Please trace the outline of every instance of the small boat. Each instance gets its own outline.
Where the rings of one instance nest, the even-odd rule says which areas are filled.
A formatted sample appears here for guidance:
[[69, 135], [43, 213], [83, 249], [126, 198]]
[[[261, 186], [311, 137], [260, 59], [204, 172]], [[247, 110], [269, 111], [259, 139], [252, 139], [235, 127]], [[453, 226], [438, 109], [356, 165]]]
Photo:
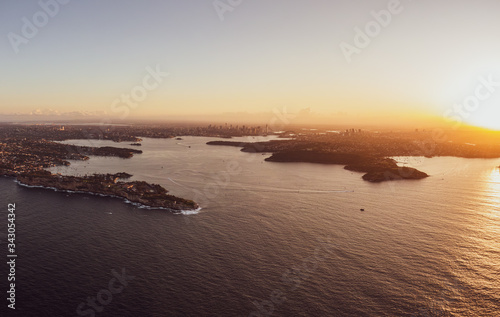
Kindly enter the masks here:
[[365, 209], [361, 208], [360, 211], [365, 211]]

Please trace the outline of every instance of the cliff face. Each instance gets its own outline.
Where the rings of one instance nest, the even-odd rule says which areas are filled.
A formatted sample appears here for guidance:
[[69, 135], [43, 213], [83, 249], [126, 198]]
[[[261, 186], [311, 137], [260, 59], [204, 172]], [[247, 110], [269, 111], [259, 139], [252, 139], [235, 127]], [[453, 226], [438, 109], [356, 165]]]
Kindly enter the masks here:
[[265, 159], [266, 161], [277, 162], [307, 162], [311, 163], [334, 164], [342, 164], [359, 163], [364, 159], [359, 155], [355, 154], [343, 153], [324, 153], [313, 151], [303, 151], [295, 150], [293, 151], [284, 151], [273, 153], [273, 155]]
[[122, 173], [114, 174], [98, 174], [90, 176], [79, 177], [69, 176], [53, 175], [49, 172], [43, 171], [38, 173], [20, 175], [16, 178], [23, 184], [34, 186], [50, 187], [63, 190], [90, 193], [121, 197], [133, 202], [152, 207], [157, 207], [166, 208], [174, 210], [190, 210], [200, 208], [195, 202], [167, 194], [167, 190], [159, 185], [146, 183], [141, 181], [129, 182], [121, 182], [117, 180]]
[[363, 180], [374, 182], [380, 182], [390, 180], [415, 179], [414, 180], [418, 179], [422, 179], [428, 177], [429, 175], [416, 169], [407, 167], [399, 167], [392, 169], [387, 169], [383, 171], [369, 172], [362, 176]]
[[380, 182], [390, 180], [415, 179], [422, 179], [428, 177], [429, 175], [414, 168], [408, 167], [399, 167], [394, 159], [386, 158], [373, 158], [345, 166], [345, 169], [353, 171], [362, 172], [367, 173], [362, 178], [367, 181], [374, 182]]

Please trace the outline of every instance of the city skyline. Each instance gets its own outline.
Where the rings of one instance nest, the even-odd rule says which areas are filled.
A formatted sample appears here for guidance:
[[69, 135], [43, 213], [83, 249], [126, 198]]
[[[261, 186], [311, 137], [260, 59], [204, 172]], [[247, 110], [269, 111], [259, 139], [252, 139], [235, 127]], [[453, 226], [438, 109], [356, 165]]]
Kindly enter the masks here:
[[0, 316], [237, 316], [260, 317], [285, 316], [496, 316], [500, 310], [500, 221], [500, 45], [496, 31], [500, 30], [500, 1], [362, 0], [143, 0], [0, 0], [0, 191], [3, 201], [5, 263], [0, 269], [5, 297]]
[[374, 1], [359, 3], [344, 1], [276, 1], [272, 3], [261, 1], [205, 1], [193, 3], [148, 1], [139, 3], [130, 1], [87, 2], [44, 0], [26, 2], [6, 1], [1, 4], [3, 82], [0, 88], [3, 120], [14, 118], [55, 118], [69, 116], [78, 118], [110, 116], [116, 120], [193, 120], [264, 121], [277, 112], [288, 112], [298, 123], [395, 124], [432, 124], [441, 120], [453, 124], [459, 122], [487, 128], [500, 129], [495, 120], [499, 113], [500, 62], [497, 57], [500, 46], [494, 35], [500, 24], [495, 15], [500, 4], [494, 1], [439, 3], [428, 1]]

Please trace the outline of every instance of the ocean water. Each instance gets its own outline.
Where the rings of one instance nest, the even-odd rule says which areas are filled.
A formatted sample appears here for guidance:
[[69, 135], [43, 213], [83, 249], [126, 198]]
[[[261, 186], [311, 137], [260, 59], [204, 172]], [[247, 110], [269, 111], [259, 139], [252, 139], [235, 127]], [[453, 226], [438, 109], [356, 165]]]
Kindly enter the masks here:
[[[264, 162], [265, 155], [239, 152], [239, 148], [204, 145], [213, 138], [183, 137], [183, 140], [165, 139], [145, 139], [141, 148], [145, 153], [127, 159], [94, 157], [84, 162], [72, 162], [72, 166], [53, 168], [51, 172], [76, 175], [95, 172], [130, 172], [134, 179], [162, 184], [173, 194], [200, 202], [201, 211], [175, 214], [162, 210], [140, 209], [119, 199], [18, 186], [11, 178], [0, 178], [2, 231], [1, 247], [7, 255], [7, 203], [16, 203], [16, 311], [9, 310], [4, 299], [0, 316], [93, 316], [229, 316], [497, 316], [500, 309], [500, 204], [500, 160], [448, 158], [396, 158], [402, 163], [417, 167], [432, 176], [420, 181], [399, 181], [377, 184], [362, 181], [361, 174], [344, 170], [342, 166], [301, 163], [280, 163]], [[3, 289], [7, 291], [7, 264], [0, 267]], [[131, 277], [121, 285], [113, 272]], [[98, 296], [96, 309], [84, 303]], [[90, 145], [117, 145], [107, 140]], [[89, 145], [85, 139], [66, 143]]]

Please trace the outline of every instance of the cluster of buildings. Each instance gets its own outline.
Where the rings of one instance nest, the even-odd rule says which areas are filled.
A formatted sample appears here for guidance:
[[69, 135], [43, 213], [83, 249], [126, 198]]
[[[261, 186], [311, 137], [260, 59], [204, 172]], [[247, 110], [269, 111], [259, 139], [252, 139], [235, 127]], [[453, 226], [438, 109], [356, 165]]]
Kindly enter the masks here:
[[89, 159], [82, 155], [73, 154], [68, 157], [54, 151], [54, 147], [52, 142], [43, 140], [14, 139], [12, 138], [2, 138], [0, 141], [0, 175], [6, 175], [13, 176], [21, 174], [31, 173], [42, 170], [42, 169], [59, 165], [70, 165], [66, 159]]

